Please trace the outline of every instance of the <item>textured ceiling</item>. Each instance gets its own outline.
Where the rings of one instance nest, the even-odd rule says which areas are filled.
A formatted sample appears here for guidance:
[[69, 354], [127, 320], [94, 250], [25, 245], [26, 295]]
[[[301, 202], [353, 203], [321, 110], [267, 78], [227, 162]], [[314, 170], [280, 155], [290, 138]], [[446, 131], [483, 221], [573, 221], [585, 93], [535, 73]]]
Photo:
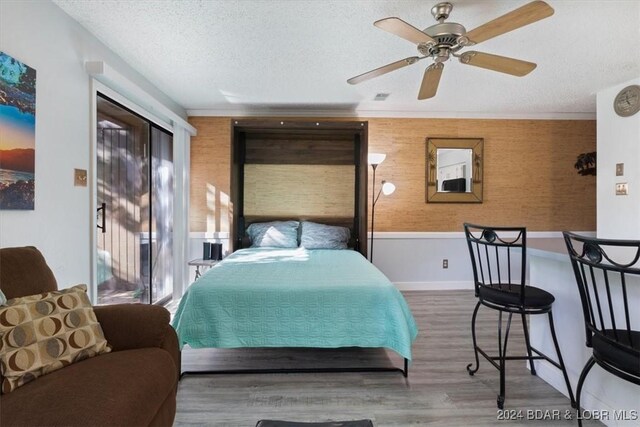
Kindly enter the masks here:
[[[438, 1], [412, 0], [381, 1], [367, 0], [245, 0], [119, 1], [53, 0], [59, 6], [165, 93], [188, 110], [217, 110], [231, 112], [297, 112], [325, 110], [336, 113], [382, 111], [400, 114], [498, 115], [545, 115], [595, 112], [597, 91], [640, 76], [640, 0], [614, 1], [547, 0], [556, 13], [551, 17], [480, 44], [472, 49], [535, 62], [539, 65], [530, 75], [521, 78], [463, 65], [456, 60], [447, 61], [436, 98], [419, 102], [416, 97], [427, 60], [355, 86], [345, 83], [348, 78], [399, 59], [418, 54], [413, 44], [374, 27], [373, 22], [384, 17], [397, 16], [422, 29], [435, 24], [429, 9]], [[450, 0], [455, 7], [448, 21], [461, 23], [469, 30], [524, 4], [528, 0]], [[378, 92], [391, 93], [386, 102], [372, 101]]]

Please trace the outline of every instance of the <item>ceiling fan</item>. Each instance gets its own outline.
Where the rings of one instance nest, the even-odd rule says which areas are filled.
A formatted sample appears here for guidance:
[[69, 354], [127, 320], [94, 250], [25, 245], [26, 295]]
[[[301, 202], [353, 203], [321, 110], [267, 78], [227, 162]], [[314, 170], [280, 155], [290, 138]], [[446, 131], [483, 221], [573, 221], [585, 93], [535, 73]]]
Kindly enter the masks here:
[[429, 57], [434, 61], [425, 71], [418, 96], [419, 100], [431, 98], [436, 95], [444, 64], [452, 56], [458, 58], [461, 63], [521, 77], [536, 69], [536, 63], [475, 51], [458, 52], [463, 48], [474, 45], [530, 24], [553, 15], [554, 11], [546, 2], [538, 0], [529, 3], [470, 31], [460, 24], [452, 22], [445, 22], [454, 6], [449, 2], [438, 3], [431, 9], [431, 13], [438, 23], [427, 28], [422, 31], [397, 17], [389, 17], [374, 22], [374, 26], [403, 38], [417, 45], [417, 49], [421, 56], [408, 57], [351, 78], [347, 82], [351, 84], [357, 84], [415, 63]]

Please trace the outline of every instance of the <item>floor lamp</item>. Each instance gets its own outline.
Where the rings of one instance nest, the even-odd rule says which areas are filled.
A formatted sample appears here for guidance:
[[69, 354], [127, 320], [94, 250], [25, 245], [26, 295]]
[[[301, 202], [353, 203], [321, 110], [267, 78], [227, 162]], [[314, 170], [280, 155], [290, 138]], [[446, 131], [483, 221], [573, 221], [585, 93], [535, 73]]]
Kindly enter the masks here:
[[377, 166], [385, 160], [386, 156], [385, 154], [377, 153], [370, 153], [368, 157], [369, 163], [372, 167], [373, 172], [372, 189], [372, 203], [371, 226], [371, 238], [369, 257], [371, 263], [373, 260], [373, 246], [375, 218], [375, 206], [381, 194], [388, 195], [392, 194], [395, 190], [395, 185], [389, 182], [382, 180], [382, 188], [375, 194], [376, 172]]

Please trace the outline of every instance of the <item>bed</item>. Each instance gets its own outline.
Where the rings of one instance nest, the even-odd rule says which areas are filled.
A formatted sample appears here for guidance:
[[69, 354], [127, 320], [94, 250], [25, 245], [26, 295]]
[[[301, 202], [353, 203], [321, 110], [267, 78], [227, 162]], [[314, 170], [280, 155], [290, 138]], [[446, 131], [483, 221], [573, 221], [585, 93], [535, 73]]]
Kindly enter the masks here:
[[193, 348], [284, 347], [306, 347], [323, 348], [360, 347], [389, 348], [405, 358], [405, 376], [407, 367], [406, 361], [411, 359], [411, 345], [417, 335], [417, 327], [404, 298], [390, 281], [358, 252], [353, 250], [286, 248], [249, 248], [238, 250], [207, 272], [189, 287], [182, 299], [172, 323], [178, 334], [181, 345], [187, 344]]
[[[261, 369], [260, 372], [307, 372], [400, 371], [407, 376], [412, 344], [417, 334], [416, 325], [404, 298], [389, 280], [367, 260], [368, 124], [362, 121], [305, 121], [232, 119], [230, 204], [233, 208], [229, 248], [234, 252], [192, 284], [182, 298], [172, 324], [178, 333], [181, 345], [193, 348], [258, 348], [246, 354], [260, 353], [265, 348], [278, 352], [280, 347], [290, 354], [304, 352], [305, 348], [326, 349], [346, 364], [348, 359], [362, 365], [352, 368], [323, 368], [323, 360], [311, 369]], [[371, 353], [387, 355], [383, 348], [393, 350], [404, 358], [404, 369], [371, 366]], [[247, 373], [250, 369], [223, 369], [197, 373]], [[378, 351], [358, 350], [353, 347], [378, 349]], [[358, 353], [367, 353], [366, 357], [350, 357]]]

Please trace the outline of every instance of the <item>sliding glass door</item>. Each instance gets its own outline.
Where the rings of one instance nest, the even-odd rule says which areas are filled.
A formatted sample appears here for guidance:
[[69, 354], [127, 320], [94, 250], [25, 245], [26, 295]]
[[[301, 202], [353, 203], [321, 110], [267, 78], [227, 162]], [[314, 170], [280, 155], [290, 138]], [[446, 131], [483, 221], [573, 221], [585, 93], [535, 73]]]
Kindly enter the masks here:
[[98, 208], [97, 225], [97, 248], [98, 304], [105, 304], [129, 302], [152, 303], [160, 302], [171, 296], [173, 283], [172, 235], [173, 207], [173, 136], [146, 119], [101, 95], [97, 98], [97, 204]]

